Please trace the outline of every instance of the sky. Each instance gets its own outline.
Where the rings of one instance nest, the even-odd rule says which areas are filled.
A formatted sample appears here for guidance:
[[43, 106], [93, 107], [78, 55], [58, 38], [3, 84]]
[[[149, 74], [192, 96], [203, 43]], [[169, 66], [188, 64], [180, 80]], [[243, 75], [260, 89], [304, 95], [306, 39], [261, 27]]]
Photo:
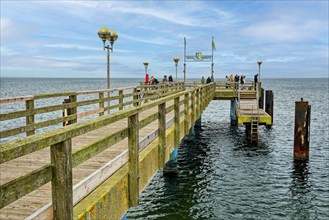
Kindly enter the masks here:
[[[265, 78], [329, 78], [328, 52], [329, 48], [328, 23], [328, 0], [318, 1], [199, 1], [80, 1], [65, 1], [57, 0], [29, 1], [1, 0], [1, 77], [98, 78], [106, 78], [107, 52], [103, 50], [103, 44], [97, 34], [98, 30], [102, 27], [117, 31], [119, 37], [113, 46], [110, 61], [111, 78], [143, 78], [145, 74], [144, 61], [149, 61], [149, 74], [161, 79], [165, 75], [175, 75], [174, 57], [179, 57], [178, 77], [183, 79], [184, 49], [184, 37], [186, 37], [186, 55], [194, 55], [199, 51], [204, 55], [212, 55], [212, 36], [216, 45], [214, 53], [214, 79], [224, 79], [226, 75], [235, 74], [244, 75], [251, 79], [258, 71], [257, 60], [262, 60], [261, 76]], [[211, 76], [211, 62], [186, 62], [187, 78], [196, 78]]]

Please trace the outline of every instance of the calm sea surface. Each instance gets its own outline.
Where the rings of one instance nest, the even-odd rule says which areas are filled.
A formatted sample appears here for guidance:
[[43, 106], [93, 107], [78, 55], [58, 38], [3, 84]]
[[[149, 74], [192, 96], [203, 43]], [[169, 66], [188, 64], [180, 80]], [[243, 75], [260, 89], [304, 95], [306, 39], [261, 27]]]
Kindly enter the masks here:
[[[329, 94], [329, 79], [263, 79], [263, 87], [274, 91], [274, 125], [270, 128], [260, 127], [259, 145], [248, 145], [244, 126], [231, 126], [229, 115], [230, 102], [226, 101], [212, 101], [202, 115], [202, 126], [187, 140], [182, 141], [179, 150], [178, 166], [179, 174], [177, 178], [164, 177], [159, 171], [140, 197], [140, 205], [135, 208], [131, 208], [127, 214], [128, 219], [235, 219], [329, 219]], [[78, 91], [100, 89], [105, 89], [106, 79], [25, 79], [1, 78], [0, 91], [1, 98], [65, 91]], [[296, 163], [293, 159], [294, 110], [295, 101], [301, 98], [307, 100], [312, 107], [311, 122], [310, 158], [308, 162]], [[111, 88], [135, 85], [141, 80], [137, 79], [112, 79]]]

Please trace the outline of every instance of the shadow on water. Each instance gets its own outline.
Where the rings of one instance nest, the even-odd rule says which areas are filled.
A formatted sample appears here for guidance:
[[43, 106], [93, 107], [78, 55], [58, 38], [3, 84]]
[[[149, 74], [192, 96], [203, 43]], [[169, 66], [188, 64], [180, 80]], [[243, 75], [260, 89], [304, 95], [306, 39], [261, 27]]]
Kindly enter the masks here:
[[310, 193], [312, 190], [312, 185], [309, 180], [310, 175], [311, 175], [308, 161], [293, 161], [291, 176], [291, 183], [289, 189], [291, 193], [291, 208], [294, 210], [291, 214], [292, 219], [310, 219], [311, 215], [309, 211], [312, 206], [312, 196]]

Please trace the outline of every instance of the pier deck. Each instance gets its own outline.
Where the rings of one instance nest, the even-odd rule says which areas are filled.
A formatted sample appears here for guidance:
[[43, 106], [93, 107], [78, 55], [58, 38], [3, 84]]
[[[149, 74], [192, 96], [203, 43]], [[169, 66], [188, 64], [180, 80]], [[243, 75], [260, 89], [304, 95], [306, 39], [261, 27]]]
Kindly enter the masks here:
[[[258, 102], [255, 90], [251, 88], [238, 90], [235, 85], [222, 85], [218, 83], [185, 85], [181, 83], [115, 89], [110, 91], [106, 90], [38, 95], [0, 100], [0, 103], [25, 102], [26, 109], [0, 114], [0, 121], [14, 120], [24, 117], [26, 123], [15, 128], [1, 129], [0, 135], [5, 141], [0, 144], [0, 197], [0, 219], [72, 219], [121, 219], [128, 208], [138, 205], [138, 197], [158, 170], [165, 167], [167, 161], [171, 160], [182, 139], [187, 135], [211, 100], [231, 100], [234, 104], [238, 123], [248, 125], [252, 123], [252, 118], [257, 117], [259, 124], [271, 125], [271, 117], [263, 110], [258, 108]], [[54, 103], [50, 106], [34, 106], [40, 99], [59, 98], [60, 104]], [[51, 118], [45, 121], [37, 121], [38, 116], [50, 113], [54, 116], [57, 110], [58, 118]], [[64, 127], [52, 129], [38, 133], [42, 128], [60, 124], [70, 124]], [[27, 137], [17, 137], [10, 140], [5, 138], [26, 133]], [[79, 97], [92, 94], [93, 98]], [[79, 121], [91, 115], [95, 117]], [[64, 96], [69, 98], [62, 102]]]

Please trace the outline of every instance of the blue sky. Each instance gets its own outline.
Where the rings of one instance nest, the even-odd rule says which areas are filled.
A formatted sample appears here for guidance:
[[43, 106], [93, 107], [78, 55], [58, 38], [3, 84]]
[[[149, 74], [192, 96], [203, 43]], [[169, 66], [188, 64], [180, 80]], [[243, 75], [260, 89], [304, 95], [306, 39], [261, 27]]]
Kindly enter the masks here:
[[[183, 47], [184, 37], [187, 37], [187, 53], [192, 55], [196, 53], [211, 54], [211, 39], [214, 35], [217, 50], [214, 53], [215, 79], [223, 79], [227, 74], [236, 73], [252, 77], [258, 70], [257, 60], [262, 60], [261, 73], [264, 78], [301, 77], [328, 77], [328, 1], [172, 1], [28, 1], [1, 0], [1, 77], [49, 77], [106, 78], [106, 51], [103, 51], [102, 43], [97, 34], [99, 28], [104, 26], [117, 31], [119, 37], [114, 46], [114, 51], [111, 55], [111, 77], [140, 78], [144, 77], [143, 61], [150, 61], [149, 73], [159, 78], [166, 74], [174, 74], [175, 70], [173, 56], [181, 58], [178, 69], [179, 78], [183, 78]], [[187, 63], [187, 79], [210, 75], [211, 63]]]

